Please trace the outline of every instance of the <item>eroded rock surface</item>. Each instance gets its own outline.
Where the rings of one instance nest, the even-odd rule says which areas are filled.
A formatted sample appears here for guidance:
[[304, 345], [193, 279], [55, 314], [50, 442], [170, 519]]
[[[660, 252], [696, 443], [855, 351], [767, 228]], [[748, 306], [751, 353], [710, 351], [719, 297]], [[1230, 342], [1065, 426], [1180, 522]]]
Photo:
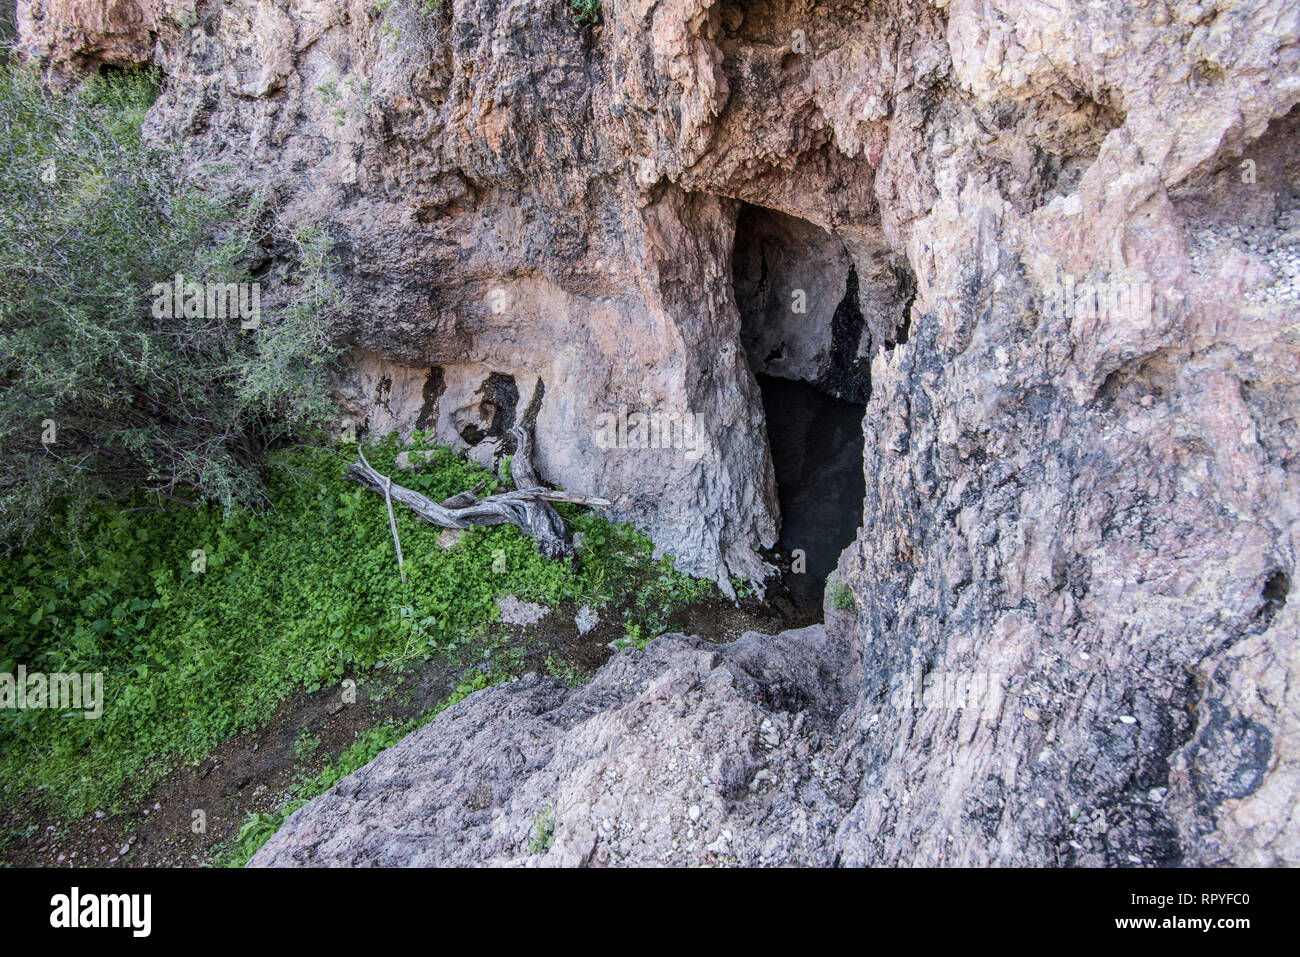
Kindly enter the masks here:
[[833, 859], [832, 839], [847, 793], [833, 757], [834, 721], [842, 710], [845, 688], [834, 666], [845, 650], [833, 648], [821, 625], [772, 637], [750, 633], [726, 647], [672, 635], [616, 656], [589, 685], [576, 689], [536, 675], [469, 696], [292, 817], [256, 856], [252, 865], [616, 865], [622, 863], [829, 864]]
[[[34, 53], [81, 68], [152, 59], [169, 79], [148, 123], [153, 136], [183, 143], [194, 168], [226, 164], [235, 180], [264, 187], [288, 222], [318, 222], [338, 238], [357, 358], [348, 413], [403, 428], [422, 418], [455, 442], [486, 441], [501, 403], [474, 398], [494, 373], [534, 398], [540, 472], [577, 493], [604, 495], [697, 573], [757, 576], [779, 520], [762, 416], [733, 289], [736, 221], [746, 207], [800, 220], [834, 242], [785, 249], [783, 277], [806, 268], [813, 330], [849, 280], [825, 272], [851, 262], [864, 327], [854, 358], [870, 363], [862, 530], [838, 568], [857, 608], [838, 669], [853, 680], [833, 752], [848, 792], [809, 803], [807, 841], [787, 853], [751, 852], [785, 835], [723, 791], [700, 791], [701, 839], [723, 818], [750, 859], [932, 864], [1300, 864], [1300, 612], [1292, 592], [1300, 534], [1300, 179], [1300, 7], [1290, 1], [1097, 3], [606, 0], [602, 26], [579, 29], [559, 0], [458, 0], [431, 19], [401, 0], [381, 8], [358, 0], [160, 4], [100, 24], [69, 0], [23, 0], [19, 22]], [[712, 734], [711, 702], [731, 701], [739, 727], [753, 728], [741, 693], [702, 694], [709, 675], [734, 675], [725, 652], [673, 647], [636, 665], [622, 656], [584, 692], [538, 684], [484, 693], [514, 716], [491, 730], [513, 746], [474, 825], [457, 799], [470, 785], [448, 756], [474, 728], [475, 698], [301, 813], [260, 859], [398, 860], [515, 861], [539, 802], [554, 802], [557, 860], [621, 860], [704, 859], [679, 817], [649, 838], [603, 835], [591, 810], [607, 793], [583, 762], [670, 786], [668, 741], [685, 741], [709, 776], [742, 747]], [[595, 418], [622, 408], [703, 414], [708, 453], [598, 446]], [[821, 369], [818, 344], [782, 327], [793, 377]], [[652, 672], [698, 683], [637, 709]], [[364, 806], [381, 816], [383, 834], [327, 817]], [[441, 408], [437, 383], [459, 383]]]

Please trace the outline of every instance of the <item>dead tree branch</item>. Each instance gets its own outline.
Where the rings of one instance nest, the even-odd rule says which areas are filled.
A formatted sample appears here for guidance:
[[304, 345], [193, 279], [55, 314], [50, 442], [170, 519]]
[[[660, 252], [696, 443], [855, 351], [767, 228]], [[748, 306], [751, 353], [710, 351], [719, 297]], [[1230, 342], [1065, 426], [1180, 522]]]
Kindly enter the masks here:
[[611, 502], [602, 498], [575, 495], [542, 487], [531, 460], [533, 448], [531, 433], [520, 424], [510, 430], [518, 445], [511, 461], [511, 471], [516, 489], [479, 499], [484, 483], [449, 498], [440, 504], [415, 491], [397, 484], [371, 466], [358, 445], [359, 461], [348, 466], [349, 477], [371, 490], [409, 508], [423, 521], [443, 527], [455, 529], [513, 523], [536, 541], [539, 551], [548, 558], [572, 558], [574, 551], [563, 522], [552, 506], [552, 502], [566, 502], [592, 507], [607, 507]]

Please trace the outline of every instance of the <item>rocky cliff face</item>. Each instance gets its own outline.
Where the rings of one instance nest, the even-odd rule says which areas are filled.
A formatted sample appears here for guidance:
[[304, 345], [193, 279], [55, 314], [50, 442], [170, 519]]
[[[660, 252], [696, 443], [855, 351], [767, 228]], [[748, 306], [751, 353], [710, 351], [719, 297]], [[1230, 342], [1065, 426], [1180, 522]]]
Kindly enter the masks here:
[[[1286, 0], [1123, 3], [606, 0], [602, 25], [583, 29], [560, 0], [455, 0], [429, 15], [404, 0], [234, 0], [227, 2], [20, 0], [19, 23], [29, 50], [59, 67], [159, 63], [168, 85], [149, 120], [152, 135], [182, 143], [193, 168], [265, 188], [288, 222], [319, 222], [339, 239], [355, 362], [339, 389], [349, 416], [379, 429], [424, 427], [490, 456], [506, 416], [535, 416], [542, 475], [578, 492], [604, 495], [697, 573], [759, 577], [779, 519], [754, 370], [822, 382], [835, 362], [834, 312], [852, 294], [863, 319], [837, 387], [866, 393], [863, 528], [839, 564], [857, 608], [814, 641], [790, 637], [712, 652], [675, 638], [615, 660], [591, 688], [569, 693], [539, 682], [474, 696], [298, 814], [258, 858], [263, 863], [489, 860], [1101, 864], [1300, 863], [1300, 612], [1290, 594], [1300, 542], [1300, 171], [1300, 9]], [[707, 441], [692, 449], [602, 448], [597, 418], [621, 410], [701, 415]], [[556, 816], [555, 847], [529, 856], [530, 817], [548, 801]], [[661, 803], [647, 799], [683, 748], [692, 762]], [[456, 765], [462, 738], [486, 787], [478, 791]], [[370, 832], [374, 801], [384, 804], [382, 840]]]

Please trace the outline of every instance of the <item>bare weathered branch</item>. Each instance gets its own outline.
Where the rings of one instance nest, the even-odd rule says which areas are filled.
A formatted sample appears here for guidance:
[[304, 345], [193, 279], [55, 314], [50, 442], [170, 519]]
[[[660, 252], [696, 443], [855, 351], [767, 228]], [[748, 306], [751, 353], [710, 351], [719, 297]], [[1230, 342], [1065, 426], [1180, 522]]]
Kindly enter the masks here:
[[505, 524], [514, 524], [537, 541], [538, 550], [548, 558], [572, 557], [574, 551], [563, 522], [552, 506], [551, 502], [565, 502], [592, 507], [606, 507], [611, 503], [603, 498], [575, 495], [542, 487], [531, 462], [532, 446], [531, 435], [523, 426], [518, 425], [511, 431], [517, 442], [517, 450], [511, 462], [516, 489], [479, 499], [478, 495], [486, 485], [482, 481], [473, 489], [450, 497], [440, 504], [413, 490], [399, 485], [372, 467], [358, 446], [359, 461], [348, 466], [349, 476], [367, 488], [409, 508], [421, 519], [432, 524], [454, 529]]

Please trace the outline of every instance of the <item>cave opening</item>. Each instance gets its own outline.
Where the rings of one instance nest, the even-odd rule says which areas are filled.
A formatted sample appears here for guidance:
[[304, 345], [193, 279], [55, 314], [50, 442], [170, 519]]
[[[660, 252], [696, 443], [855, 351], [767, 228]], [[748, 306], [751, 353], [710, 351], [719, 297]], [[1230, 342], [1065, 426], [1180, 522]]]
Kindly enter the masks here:
[[862, 420], [865, 406], [837, 399], [809, 384], [762, 374], [755, 375], [761, 390], [781, 513], [781, 529], [777, 550], [784, 556], [794, 555], [796, 548], [803, 553], [807, 573], [793, 579], [792, 588], [820, 600], [821, 592], [843, 549], [852, 543], [860, 526], [864, 493]]
[[733, 261], [733, 287], [741, 319], [741, 341], [761, 392], [780, 509], [779, 564], [787, 572], [786, 583], [799, 604], [820, 603], [826, 579], [860, 528], [865, 491], [862, 423], [871, 388], [869, 361], [872, 334], [861, 310], [858, 271], [842, 240], [811, 223], [770, 209], [742, 204], [738, 214]]

